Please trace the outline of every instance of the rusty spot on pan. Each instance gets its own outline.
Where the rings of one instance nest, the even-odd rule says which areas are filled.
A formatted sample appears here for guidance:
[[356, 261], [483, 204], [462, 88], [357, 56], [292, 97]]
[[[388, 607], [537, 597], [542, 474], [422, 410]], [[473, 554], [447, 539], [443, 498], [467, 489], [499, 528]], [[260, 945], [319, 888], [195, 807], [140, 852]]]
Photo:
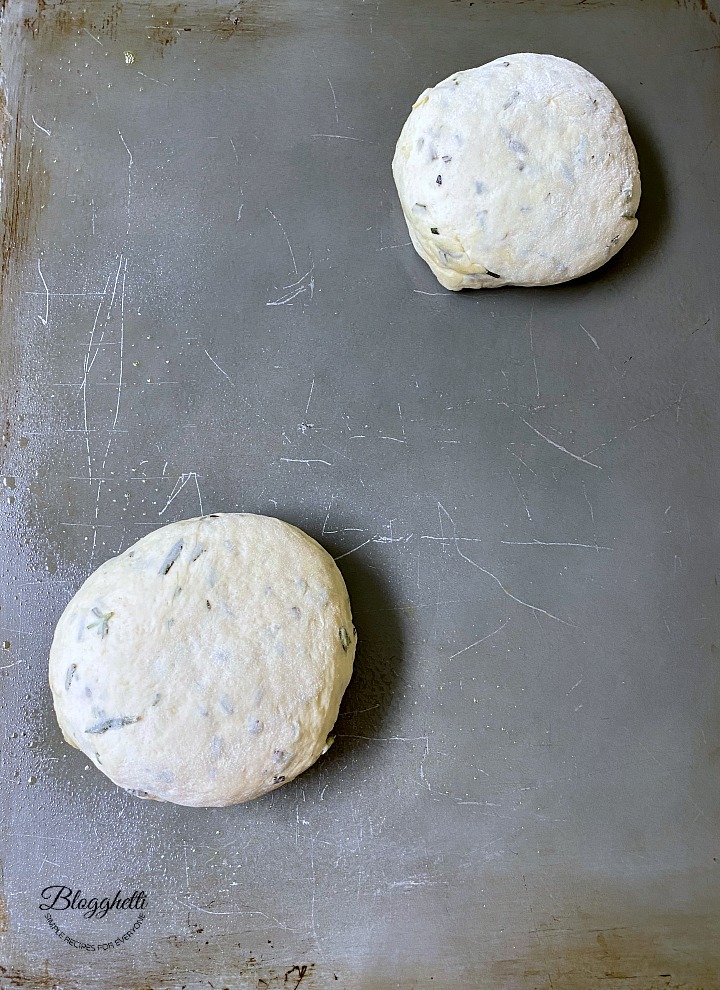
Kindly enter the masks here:
[[[179, 2], [166, 7], [158, 5], [157, 10], [156, 22], [148, 25], [150, 41], [158, 49], [160, 54], [164, 55], [164, 50], [176, 42], [180, 32], [184, 29], [184, 25], [176, 23], [176, 19], [181, 6]], [[158, 19], [162, 23], [157, 23]]]
[[[118, 24], [120, 16], [123, 10], [123, 5], [120, 0], [116, 0], [109, 8], [105, 14], [97, 17], [91, 22], [90, 29], [91, 33], [109, 37], [113, 41], [117, 39]], [[77, 17], [82, 17], [85, 13], [86, 8], [82, 7], [78, 12]]]
[[706, 13], [710, 20], [715, 24], [719, 23], [717, 15], [713, 9], [713, 4], [707, 0], [676, 0], [677, 6], [696, 8]]
[[24, 17], [23, 25], [35, 38], [38, 34], [47, 8], [47, 0], [36, 0], [36, 6], [34, 14], [29, 14]]
[[222, 39], [228, 39], [238, 35], [257, 36], [268, 32], [271, 23], [264, 19], [260, 12], [258, 4], [245, 0], [239, 3], [225, 16], [220, 20], [215, 29], [218, 36]]
[[56, 34], [66, 36], [86, 30], [92, 35], [103, 35], [111, 40], [116, 41], [118, 21], [123, 8], [122, 0], [115, 0], [110, 4], [93, 3], [92, 6], [70, 0], [36, 0], [35, 11], [23, 18], [23, 26], [35, 39], [41, 30], [48, 26]]
[[[132, 22], [136, 24], [139, 15], [145, 18], [146, 36], [153, 53], [161, 56], [181, 38], [197, 33], [224, 41], [238, 36], [253, 40], [286, 31], [289, 25], [275, 6], [261, 0], [245, 0], [217, 9], [197, 8], [177, 0], [155, 0], [132, 4]], [[37, 0], [23, 20], [23, 27], [35, 38], [44, 30], [51, 30], [55, 35], [68, 36], [84, 32], [97, 39], [104, 38], [114, 42], [123, 36], [123, 21], [127, 20], [122, 0], [98, 0], [91, 5], [83, 0]], [[0, 0], [0, 12], [3, 8], [4, 0]]]
[[[0, 398], [0, 425], [1, 429], [0, 440], [0, 470], [4, 469], [4, 466], [9, 455], [12, 431], [11, 408], [11, 401], [9, 397], [5, 395]], [[2, 932], [2, 901], [0, 901], [0, 932]], [[0, 890], [0, 899], [3, 893]]]
[[36, 208], [46, 189], [46, 174], [42, 165], [42, 154], [39, 146], [29, 135], [29, 129], [18, 112], [11, 114], [6, 107], [4, 93], [0, 89], [0, 146], [3, 158], [3, 191], [0, 209], [0, 303], [4, 302], [7, 284], [19, 259], [23, 256], [29, 244]]
[[0, 965], [0, 986], [5, 990], [10, 990], [16, 988], [20, 990], [59, 990], [60, 986], [64, 990], [80, 990], [78, 984], [68, 982], [65, 978], [61, 979], [57, 976], [50, 973], [47, 962], [43, 971], [30, 973], [18, 968], [10, 968]]
[[267, 13], [267, 7], [256, 0], [243, 0], [231, 7], [229, 11], [205, 11], [201, 8], [190, 12], [179, 3], [164, 7], [159, 5], [155, 7], [155, 23], [151, 26], [150, 39], [161, 56], [184, 35], [200, 32], [203, 36], [212, 35], [224, 41], [238, 36], [257, 39], [281, 30], [286, 26], [283, 21], [271, 19]]
[[718, 987], [720, 952], [711, 951], [706, 954], [698, 950], [698, 936], [708, 932], [708, 919], [700, 917], [676, 917], [668, 924], [648, 932], [633, 925], [599, 930], [593, 926], [569, 928], [564, 918], [558, 918], [515, 940], [513, 957], [491, 963], [489, 970], [498, 987], [511, 986], [529, 990], [536, 985], [561, 990], [628, 988], [634, 990], [712, 990]]

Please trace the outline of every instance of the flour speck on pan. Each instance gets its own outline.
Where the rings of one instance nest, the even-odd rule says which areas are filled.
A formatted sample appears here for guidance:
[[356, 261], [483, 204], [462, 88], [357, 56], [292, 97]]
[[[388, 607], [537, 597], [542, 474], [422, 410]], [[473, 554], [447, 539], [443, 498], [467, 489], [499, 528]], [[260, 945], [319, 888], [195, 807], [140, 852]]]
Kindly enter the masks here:
[[334, 560], [308, 535], [279, 519], [249, 514], [218, 514], [180, 521], [158, 529], [97, 569], [74, 596], [58, 622], [50, 653], [50, 682], [58, 721], [66, 741], [82, 750], [109, 779], [139, 796], [193, 806], [220, 806], [246, 801], [284, 784], [303, 772], [327, 749], [342, 697], [352, 673], [356, 639], [346, 586]]
[[480, 67], [456, 73], [420, 95], [401, 131], [393, 161], [393, 173], [412, 242], [443, 286], [452, 290], [499, 287], [504, 285], [539, 286], [564, 282], [595, 270], [609, 260], [625, 244], [637, 227], [635, 216], [641, 194], [637, 157], [621, 108], [608, 88], [578, 64], [550, 55], [523, 53], [505, 56]]

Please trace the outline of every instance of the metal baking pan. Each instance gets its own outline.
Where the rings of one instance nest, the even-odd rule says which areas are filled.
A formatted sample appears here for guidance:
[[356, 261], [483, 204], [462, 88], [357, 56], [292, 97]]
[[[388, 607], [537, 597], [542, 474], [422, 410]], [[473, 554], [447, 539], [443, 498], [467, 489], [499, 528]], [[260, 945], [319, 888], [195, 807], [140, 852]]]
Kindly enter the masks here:
[[[2, 574], [0, 585], [2, 720], [2, 988], [433, 988], [556, 990], [720, 987], [718, 456], [720, 5], [669, 0], [484, 0], [164, 2], [5, 0], [3, 6], [2, 363]], [[203, 811], [145, 802], [121, 792], [60, 739], [45, 677], [53, 624], [89, 571], [155, 526], [201, 512], [237, 510], [272, 513], [308, 530], [339, 560], [353, 603], [361, 649], [330, 753], [297, 781], [250, 805]], [[644, 186], [637, 233], [616, 259], [593, 275], [554, 289], [447, 294], [411, 249], [389, 172], [394, 143], [416, 95], [452, 72], [515, 51], [551, 52], [578, 61], [610, 86], [624, 110], [638, 150]], [[46, 887], [140, 900], [99, 918], [76, 909], [42, 911]]]

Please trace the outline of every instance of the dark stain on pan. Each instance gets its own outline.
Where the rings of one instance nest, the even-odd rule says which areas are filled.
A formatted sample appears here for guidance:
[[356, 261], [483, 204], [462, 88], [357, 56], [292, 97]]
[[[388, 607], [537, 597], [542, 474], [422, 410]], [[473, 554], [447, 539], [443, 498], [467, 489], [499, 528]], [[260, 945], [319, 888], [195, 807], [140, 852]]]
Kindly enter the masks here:
[[308, 965], [295, 965], [288, 970], [284, 976], [284, 983], [292, 985], [292, 990], [296, 990], [313, 968], [313, 964]]
[[19, 112], [9, 113], [5, 103], [5, 94], [0, 89], [0, 137], [4, 158], [4, 187], [0, 220], [2, 227], [0, 234], [0, 304], [4, 301], [6, 287], [16, 265], [24, 254], [29, 244], [35, 214], [46, 192], [47, 178], [43, 168], [40, 146], [28, 138], [29, 130]]
[[[322, 974], [316, 973], [316, 963], [297, 963], [283, 967], [265, 962], [261, 953], [248, 955], [244, 964], [240, 963], [241, 971], [239, 975], [252, 978], [258, 990], [312, 990], [329, 985], [327, 980], [318, 982]], [[196, 932], [192, 932], [190, 938], [180, 935], [166, 936], [163, 940], [174, 947], [176, 966], [182, 950], [202, 957], [204, 966], [208, 969], [211, 956], [215, 955], [215, 949], [224, 960], [227, 950], [221, 944], [195, 938]], [[143, 984], [143, 988], [137, 988], [133, 986], [132, 990], [152, 990], [156, 980], [162, 986], [162, 976], [152, 974], [148, 985]], [[192, 969], [192, 964], [188, 962], [184, 964], [188, 971]], [[208, 986], [214, 985], [208, 979]]]
[[[6, 461], [9, 455], [12, 436], [12, 418], [15, 410], [12, 407], [14, 403], [7, 394], [0, 397], [0, 470], [3, 470]], [[7, 348], [7, 344], [3, 344], [3, 349]]]
[[0, 865], [0, 934], [3, 934], [7, 932], [9, 927], [9, 913], [7, 899], [4, 893], [4, 873], [1, 863]]
[[59, 6], [56, 10], [54, 20], [54, 29], [59, 35], [68, 36], [77, 30], [85, 26], [85, 23], [78, 23], [78, 19], [73, 12], [64, 6]]
[[643, 931], [632, 926], [604, 929], [573, 930], [561, 919], [554, 919], [553, 924], [541, 926], [517, 939], [518, 956], [489, 964], [489, 975], [494, 978], [497, 986], [511, 986], [525, 989], [570, 990], [601, 988], [605, 990], [716, 990], [720, 987], [720, 949], [712, 952], [713, 959], [697, 952], [697, 937], [706, 931], [708, 945], [713, 945], [708, 918], [698, 917], [672, 918], [658, 930]]
[[163, 23], [154, 23], [149, 25], [149, 38], [154, 47], [158, 49], [161, 57], [164, 53], [165, 49], [172, 45], [178, 40], [179, 34], [187, 26], [177, 23], [178, 15], [183, 5], [179, 3], [174, 3], [169, 6], [156, 6], [157, 15], [155, 19], [161, 19]]
[[94, 4], [93, 18], [87, 5], [60, 0], [36, 0], [35, 12], [24, 17], [24, 27], [35, 39], [44, 27], [51, 28], [56, 35], [67, 36], [87, 29], [92, 35], [102, 35], [112, 40], [116, 40], [119, 17], [123, 9], [123, 3], [117, 0], [110, 4]]
[[244, 0], [237, 4], [226, 16], [222, 18], [216, 29], [218, 36], [223, 39], [228, 39], [238, 35], [257, 35], [267, 32], [270, 23], [263, 19], [258, 4]]
[[[317, 990], [330, 986], [333, 979], [337, 981], [337, 976], [330, 977], [329, 973], [323, 974], [323, 980], [319, 981], [320, 974], [316, 974], [315, 963], [300, 963], [285, 967], [269, 966], [250, 956], [244, 964], [240, 963], [234, 975], [244, 978], [243, 987], [252, 987], [258, 990]], [[213, 975], [214, 971], [208, 972], [208, 963], [206, 955], [203, 961], [205, 979], [201, 982], [189, 975], [198, 971], [192, 963], [179, 964], [177, 957], [174, 963], [174, 979], [179, 985], [181, 976], [195, 987], [206, 987], [210, 990], [232, 990], [229, 985]], [[167, 968], [161, 973], [152, 973], [139, 984], [132, 983], [132, 977], [125, 977], [122, 972], [116, 972], [116, 984], [126, 990], [159, 990], [167, 985]], [[34, 983], [17, 984], [17, 986], [35, 987]], [[220, 969], [225, 969], [226, 965], [224, 961], [218, 965]], [[241, 984], [232, 983], [233, 988]], [[178, 939], [178, 944], [182, 944], [182, 940]]]
[[80, 990], [79, 984], [69, 982], [65, 979], [51, 974], [49, 970], [49, 962], [46, 961], [42, 971], [28, 972], [20, 968], [10, 968], [0, 965], [0, 987], [4, 990], [11, 990], [11, 988], [19, 988], [19, 990], [66, 990]]
[[24, 28], [31, 33], [33, 37], [37, 37], [43, 23], [49, 5], [47, 0], [36, 0], [35, 9], [34, 13], [29, 13], [24, 17], [23, 22]]
[[[17, 124], [7, 110], [4, 90], [0, 86], [0, 156], [4, 161], [3, 169], [4, 191], [0, 201], [0, 223], [2, 227], [0, 234], [0, 348], [3, 358], [5, 377], [5, 386], [0, 403], [0, 470], [2, 470], [9, 455], [12, 435], [12, 424], [17, 396], [17, 385], [10, 387], [9, 383], [16, 379], [11, 366], [13, 353], [9, 334], [11, 321], [8, 317], [9, 307], [3, 307], [5, 284], [12, 264], [10, 254], [13, 242], [9, 225], [14, 222], [16, 229], [24, 226], [22, 222], [23, 211], [22, 196], [16, 197], [14, 187], [18, 178], [18, 168], [13, 167], [16, 151], [14, 143], [17, 139]], [[21, 232], [20, 241], [26, 240], [26, 234]], [[0, 912], [0, 931], [4, 930], [1, 925], [2, 917]], [[25, 220], [29, 225], [29, 214]]]
[[[118, 21], [124, 5], [118, 0], [117, 0], [111, 6], [105, 15], [93, 21], [90, 28], [91, 33], [95, 33], [109, 37], [113, 41], [117, 39]], [[82, 8], [80, 16], [84, 15], [86, 8]]]
[[17, 120], [12, 127], [12, 119], [8, 111], [4, 89], [0, 86], [0, 153], [5, 163], [3, 170], [3, 180], [6, 186], [6, 190], [0, 201], [2, 208], [0, 219], [2, 226], [2, 232], [0, 236], [0, 304], [2, 300], [2, 289], [9, 263], [10, 238], [6, 238], [9, 217], [17, 211], [17, 204], [11, 204], [12, 196], [12, 184], [11, 180], [13, 172], [10, 160], [13, 154], [14, 149], [11, 145], [11, 137], [17, 137]]
[[226, 11], [204, 11], [200, 8], [188, 12], [186, 4], [176, 3], [164, 7], [159, 5], [155, 7], [155, 20], [163, 22], [153, 24], [150, 31], [150, 40], [161, 56], [185, 34], [199, 32], [203, 35], [212, 35], [222, 40], [226, 40], [239, 36], [256, 39], [283, 29], [285, 22], [272, 20], [262, 9], [268, 6], [256, 0], [243, 0]]
[[[242, 0], [223, 9], [208, 10], [179, 0], [150, 3], [133, 6], [133, 20], [137, 21], [138, 7], [144, 7], [143, 16], [147, 17], [147, 38], [154, 52], [161, 56], [183, 36], [195, 32], [225, 40], [238, 36], [256, 39], [286, 30], [287, 22], [269, 13], [274, 7], [259, 0]], [[59, 35], [68, 36], [85, 30], [91, 35], [117, 41], [122, 35], [122, 19], [124, 6], [121, 0], [115, 0], [111, 3], [95, 3], [91, 6], [78, 0], [36, 0], [35, 7], [24, 19], [24, 28], [35, 37], [46, 27]]]
[[698, 9], [705, 13], [714, 24], [719, 24], [718, 16], [713, 9], [714, 5], [707, 0], [676, 0], [678, 5], [684, 7], [689, 7]]

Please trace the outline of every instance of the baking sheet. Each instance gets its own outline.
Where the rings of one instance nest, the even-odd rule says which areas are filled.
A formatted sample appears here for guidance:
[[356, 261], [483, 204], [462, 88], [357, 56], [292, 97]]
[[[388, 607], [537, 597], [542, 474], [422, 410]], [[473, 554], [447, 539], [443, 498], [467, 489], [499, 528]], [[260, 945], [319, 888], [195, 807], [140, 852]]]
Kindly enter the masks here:
[[[717, 459], [719, 7], [711, 2], [396, 2], [92, 3], [8, 0], [3, 16], [2, 55], [8, 110], [4, 135], [2, 277], [3, 490], [0, 619], [2, 706], [2, 986], [85, 988], [326, 987], [627, 988], [720, 986]], [[361, 644], [331, 752], [301, 778], [262, 800], [230, 809], [187, 809], [140, 801], [122, 793], [60, 739], [45, 678], [53, 623], [91, 569], [161, 523], [203, 512], [235, 510], [273, 513], [309, 531], [337, 557], [350, 591]], [[643, 184], [638, 233], [614, 261], [592, 276], [555, 289], [446, 294], [411, 249], [388, 169], [396, 137], [416, 95], [453, 71], [526, 49], [576, 59], [610, 86], [623, 106], [639, 153]], [[144, 921], [127, 941], [114, 945], [137, 910], [86, 920], [76, 911], [54, 914], [60, 928], [95, 951], [62, 941], [38, 906], [50, 884], [97, 894], [145, 891]]]

